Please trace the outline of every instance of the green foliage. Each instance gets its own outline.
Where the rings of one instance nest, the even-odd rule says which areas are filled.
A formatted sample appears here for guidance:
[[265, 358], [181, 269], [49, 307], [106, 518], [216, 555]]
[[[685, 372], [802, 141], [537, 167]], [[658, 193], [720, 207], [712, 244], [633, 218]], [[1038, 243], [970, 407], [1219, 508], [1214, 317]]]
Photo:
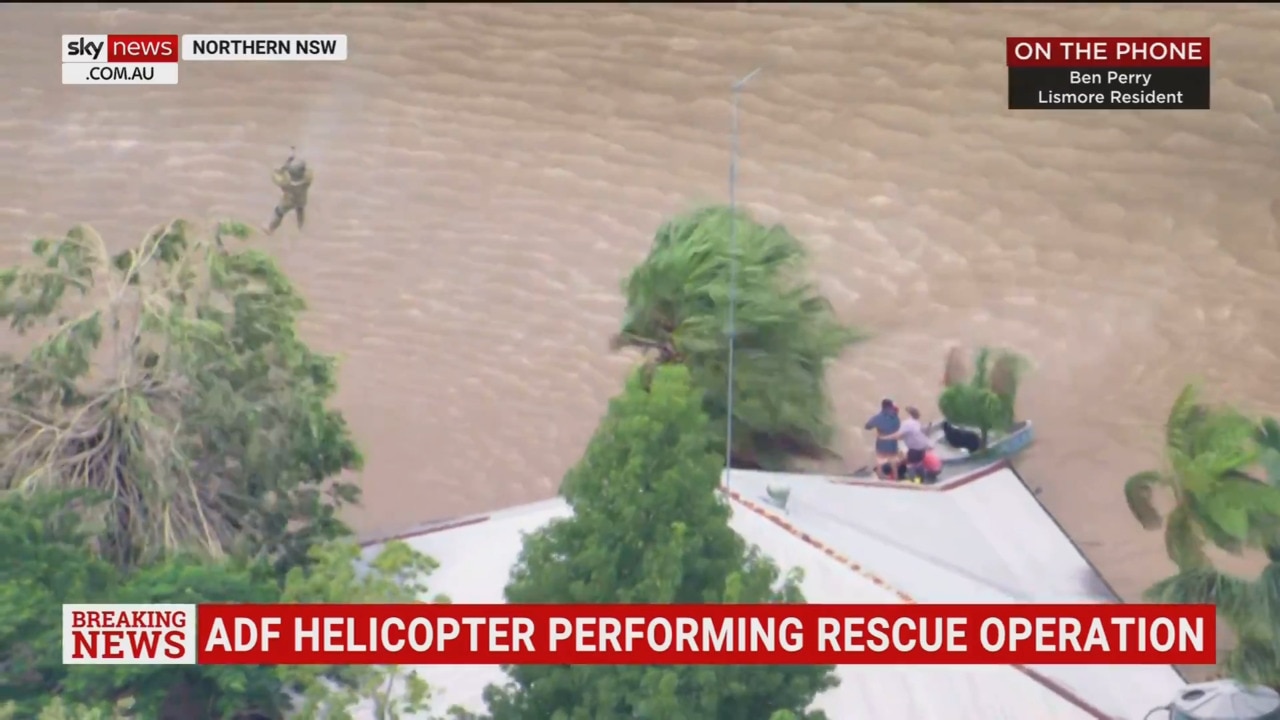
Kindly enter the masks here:
[[[368, 565], [368, 572], [360, 569], [360, 549], [353, 543], [319, 546], [313, 549], [313, 566], [293, 568], [287, 577], [281, 599], [285, 602], [340, 602], [406, 603], [415, 602], [427, 595], [426, 577], [437, 567], [434, 561], [418, 553], [403, 542], [390, 542]], [[355, 720], [354, 709], [360, 706], [367, 707], [375, 720], [395, 720], [427, 710], [431, 694], [425, 681], [413, 671], [396, 666], [295, 666], [279, 668], [281, 678], [297, 692], [290, 720]]]
[[[1196, 386], [1187, 385], [1175, 401], [1165, 425], [1165, 469], [1140, 472], [1126, 481], [1124, 491], [1130, 510], [1146, 529], [1164, 529], [1166, 550], [1180, 571], [1148, 589], [1145, 597], [1158, 603], [1212, 603], [1234, 632], [1237, 644], [1218, 660], [1223, 671], [1240, 680], [1280, 688], [1280, 473], [1280, 426], [1269, 417], [1256, 424], [1233, 408], [1211, 406], [1201, 401]], [[1264, 550], [1269, 562], [1255, 580], [1227, 575], [1214, 567], [1204, 549], [1207, 544], [1237, 553], [1248, 547]], [[1172, 510], [1164, 518], [1154, 504], [1154, 492], [1160, 488], [1172, 497]], [[1255, 478], [1248, 472], [1259, 466], [1267, 477]]]
[[[1209, 560], [1203, 549], [1207, 543], [1237, 554], [1248, 545], [1259, 546], [1267, 542], [1280, 515], [1280, 490], [1246, 474], [1259, 458], [1255, 423], [1231, 407], [1213, 407], [1200, 401], [1196, 386], [1187, 385], [1175, 401], [1165, 425], [1165, 468], [1141, 472], [1127, 479], [1123, 490], [1130, 510], [1143, 526], [1151, 531], [1163, 527], [1168, 555], [1182, 569], [1208, 567]], [[1154, 494], [1158, 488], [1171, 496], [1173, 509], [1164, 518], [1155, 505]]]
[[987, 445], [990, 433], [1008, 431], [1016, 421], [1016, 401], [1019, 385], [1028, 365], [1022, 357], [1009, 351], [982, 348], [976, 353], [973, 376], [968, 380], [951, 383], [939, 397], [938, 406], [944, 417], [951, 423], [976, 429], [981, 433], [983, 448]]
[[[803, 602], [797, 570], [782, 578], [777, 567], [753, 547], [749, 548], [728, 524], [730, 510], [717, 491], [721, 468], [720, 456], [708, 450], [707, 437], [713, 432], [688, 368], [658, 367], [647, 381], [642, 372], [632, 377], [624, 393], [614, 400], [580, 462], [567, 474], [561, 490], [575, 513], [528, 536], [505, 594], [512, 603], [700, 603]], [[485, 693], [494, 720], [629, 720], [633, 718], [663, 718], [673, 720], [768, 720], [781, 710], [811, 720], [822, 716], [805, 710], [819, 692], [836, 684], [831, 667], [508, 666], [511, 682]]]
[[1150, 601], [1172, 603], [1207, 603], [1216, 605], [1219, 614], [1231, 627], [1236, 637], [1236, 645], [1219, 659], [1219, 666], [1229, 675], [1244, 682], [1271, 686], [1280, 689], [1280, 546], [1273, 546], [1269, 553], [1270, 561], [1257, 578], [1249, 580], [1225, 574], [1208, 566], [1188, 569], [1158, 583], [1147, 591], [1146, 596]]
[[[129, 720], [133, 717], [132, 712], [133, 704], [131, 700], [125, 699], [110, 708], [90, 708], [80, 705], [68, 705], [60, 698], [55, 698], [40, 710], [36, 720]], [[0, 720], [20, 720], [17, 703], [10, 703], [0, 707]]]
[[1273, 418], [1268, 417], [1261, 420], [1255, 432], [1254, 438], [1260, 450], [1259, 461], [1264, 471], [1266, 481], [1273, 486], [1280, 487], [1280, 422]]
[[[649, 254], [624, 283], [627, 312], [615, 346], [648, 350], [653, 364], [681, 364], [689, 368], [694, 386], [704, 393], [704, 408], [712, 420], [711, 442], [723, 448], [726, 404], [729, 305], [735, 297], [735, 384], [733, 464], [782, 470], [796, 456], [822, 457], [832, 455], [828, 448], [833, 435], [832, 412], [826, 389], [826, 365], [863, 334], [838, 322], [829, 303], [803, 276], [807, 255], [801, 243], [782, 226], [765, 227], [741, 211], [736, 216], [726, 207], [708, 207], [678, 217], [659, 228]], [[736, 296], [730, 289], [730, 228], [736, 219], [738, 267]]]
[[249, 233], [243, 225], [221, 224], [207, 238], [180, 220], [150, 232], [137, 247], [112, 255], [96, 232], [79, 226], [62, 238], [34, 242], [32, 263], [0, 271], [0, 316], [28, 339], [26, 355], [0, 357], [0, 505], [0, 572], [0, 718], [60, 720], [346, 720], [356, 715], [391, 720], [420, 711], [430, 696], [424, 681], [400, 667], [214, 667], [62, 666], [60, 604], [67, 602], [134, 603], [265, 602], [407, 602], [419, 599], [434, 564], [402, 543], [390, 543], [366, 564], [338, 510], [359, 500], [356, 486], [333, 479], [341, 471], [362, 463], [342, 416], [327, 406], [335, 387], [335, 361], [310, 349], [297, 335], [296, 321], [305, 303], [271, 259], [261, 251], [231, 248]]
[[310, 350], [297, 336], [296, 320], [305, 303], [267, 254], [254, 250], [229, 250], [227, 244], [248, 234], [244, 225], [222, 224], [206, 239], [180, 220], [149, 233], [137, 247], [111, 256], [101, 238], [89, 228], [75, 227], [62, 238], [35, 242], [32, 263], [0, 272], [0, 316], [35, 343], [24, 357], [0, 357], [0, 486], [26, 491], [91, 489], [108, 498], [91, 521], [98, 551], [119, 565], [144, 563], [167, 554], [194, 551], [207, 556], [252, 552], [273, 559], [282, 571], [305, 558], [311, 544], [346, 534], [336, 510], [358, 498], [357, 487], [329, 479], [362, 462], [341, 415], [326, 406], [334, 390], [334, 360]]
[[[35, 717], [42, 712], [69, 720], [112, 720], [115, 703], [124, 696], [130, 705], [117, 711], [121, 717], [149, 720], [227, 720], [256, 717], [307, 720], [351, 720], [358, 706], [372, 706], [376, 720], [395, 720], [423, 708], [430, 695], [424, 681], [399, 667], [270, 667], [62, 666], [60, 604], [67, 602], [153, 603], [248, 602], [412, 602], [426, 595], [425, 579], [435, 564], [402, 543], [390, 543], [359, 572], [360, 550], [353, 542], [331, 542], [312, 548], [312, 563], [291, 569], [283, 584], [263, 560], [224, 559], [216, 561], [181, 554], [140, 567], [121, 570], [85, 551], [88, 539], [62, 496], [50, 495], [25, 496], [11, 493], [0, 499], [0, 555], [17, 560], [0, 568], [0, 704], [7, 702], [14, 717]], [[51, 706], [54, 694], [74, 707]]]

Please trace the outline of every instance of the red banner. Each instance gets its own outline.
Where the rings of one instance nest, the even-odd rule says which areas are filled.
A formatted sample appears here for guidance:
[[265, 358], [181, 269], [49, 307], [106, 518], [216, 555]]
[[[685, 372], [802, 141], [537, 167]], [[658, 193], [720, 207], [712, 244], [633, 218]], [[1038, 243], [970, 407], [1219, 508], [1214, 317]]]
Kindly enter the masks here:
[[909, 664], [913, 665], [1024, 664], [1054, 665], [1209, 664], [1215, 662], [1215, 618], [1213, 606], [1135, 605], [597, 605], [591, 606], [410, 604], [404, 605], [64, 605], [64, 662], [71, 664], [440, 664]]
[[1020, 67], [1051, 67], [1074, 68], [1102, 67], [1121, 68], [1199, 67], [1210, 67], [1210, 37], [1104, 37], [1082, 38], [1058, 37], [1008, 37], [1006, 43], [1006, 65], [1011, 68]]

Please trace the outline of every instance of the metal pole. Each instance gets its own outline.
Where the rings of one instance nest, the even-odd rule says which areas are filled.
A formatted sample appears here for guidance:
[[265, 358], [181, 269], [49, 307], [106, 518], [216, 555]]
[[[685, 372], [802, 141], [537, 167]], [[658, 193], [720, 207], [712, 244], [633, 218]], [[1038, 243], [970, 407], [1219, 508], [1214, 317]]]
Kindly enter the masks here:
[[730, 277], [729, 281], [727, 333], [728, 347], [726, 444], [725, 451], [725, 469], [724, 484], [729, 487], [732, 468], [734, 394], [735, 382], [736, 306], [736, 291], [738, 264], [736, 191], [739, 147], [739, 103], [741, 92], [749, 81], [755, 77], [763, 68], [757, 68], [731, 85], [731, 151], [728, 182], [729, 190], [729, 204], [731, 212], [729, 232], [729, 263]]

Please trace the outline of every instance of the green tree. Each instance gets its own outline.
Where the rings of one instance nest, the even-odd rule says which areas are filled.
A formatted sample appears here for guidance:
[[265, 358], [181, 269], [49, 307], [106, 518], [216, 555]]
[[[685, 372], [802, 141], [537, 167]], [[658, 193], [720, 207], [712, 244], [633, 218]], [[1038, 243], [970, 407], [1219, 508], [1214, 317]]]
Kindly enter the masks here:
[[[369, 707], [375, 720], [395, 720], [424, 709], [430, 693], [424, 681], [399, 667], [137, 666], [62, 666], [60, 604], [67, 602], [156, 603], [245, 602], [413, 602], [426, 595], [425, 581], [435, 564], [403, 543], [390, 543], [361, 570], [359, 548], [353, 541], [333, 541], [312, 547], [312, 563], [291, 569], [282, 586], [266, 561], [230, 557], [214, 561], [189, 555], [178, 555], [121, 570], [87, 552], [88, 538], [64, 496], [46, 492], [33, 496], [11, 493], [0, 497], [0, 556], [16, 560], [0, 567], [0, 719], [6, 708], [15, 718], [44, 717], [72, 720], [113, 720], [117, 717], [155, 720], [353, 720], [357, 707]], [[128, 707], [116, 707], [123, 697]]]
[[1157, 583], [1146, 592], [1146, 598], [1154, 602], [1177, 603], [1207, 603], [1216, 605], [1219, 614], [1231, 627], [1235, 635], [1236, 645], [1219, 659], [1219, 666], [1232, 677], [1250, 683], [1268, 685], [1280, 690], [1280, 537], [1272, 540], [1265, 549], [1269, 561], [1257, 578], [1247, 579], [1224, 573], [1211, 566], [1191, 567]]
[[981, 436], [982, 447], [986, 448], [991, 433], [1007, 431], [1016, 423], [1016, 400], [1021, 379], [1027, 367], [1026, 361], [1021, 356], [1008, 351], [982, 348], [977, 352], [972, 376], [965, 380], [956, 367], [953, 356], [948, 361], [947, 386], [938, 399], [939, 410], [950, 423], [977, 429]]
[[359, 499], [356, 487], [334, 477], [362, 462], [341, 415], [327, 406], [334, 389], [334, 361], [311, 350], [297, 335], [296, 320], [305, 303], [265, 253], [233, 247], [248, 236], [244, 225], [222, 224], [205, 236], [180, 221], [155, 229], [134, 248], [113, 255], [94, 231], [78, 226], [64, 237], [34, 242], [32, 263], [0, 272], [0, 315], [29, 340], [26, 354], [0, 357], [0, 556], [12, 560], [0, 564], [0, 716], [54, 720], [348, 720], [356, 714], [390, 720], [420, 711], [429, 694], [425, 682], [400, 667], [348, 668], [62, 666], [60, 646], [61, 602], [406, 602], [419, 599], [431, 561], [400, 543], [390, 543], [359, 573], [360, 550], [337, 511]]
[[97, 505], [95, 548], [117, 564], [143, 563], [172, 552], [196, 551], [209, 556], [250, 552], [272, 558], [282, 571], [306, 558], [311, 544], [348, 533], [336, 511], [359, 497], [356, 486], [332, 478], [362, 462], [341, 415], [326, 405], [334, 390], [334, 359], [314, 352], [299, 339], [295, 325], [305, 303], [269, 257], [260, 251], [229, 248], [249, 232], [243, 225], [223, 224], [207, 237], [180, 220], [150, 232], [137, 247], [112, 255], [95, 231], [77, 226], [61, 238], [34, 242], [32, 263], [0, 272], [0, 316], [33, 342], [25, 357], [0, 356], [0, 486], [29, 491], [85, 488], [99, 491], [111, 501]]
[[[139, 568], [121, 570], [88, 552], [90, 538], [64, 493], [42, 492], [31, 495], [9, 492], [0, 496], [0, 556], [22, 560], [0, 566], [0, 695], [0, 701], [14, 701], [18, 717], [33, 717], [55, 697], [99, 711], [109, 710], [122, 695], [131, 698], [133, 711], [146, 718], [175, 717], [163, 711], [171, 699], [193, 693], [217, 709], [225, 698], [220, 679], [239, 669], [171, 667], [104, 666], [64, 666], [61, 662], [61, 604], [67, 602], [197, 602], [203, 600], [270, 602], [279, 598], [279, 588], [269, 573], [226, 560], [211, 562], [180, 555]], [[271, 707], [280, 700], [278, 683], [264, 687], [260, 681], [237, 688], [246, 705]], [[81, 508], [94, 502], [81, 495], [77, 503]]]
[[[1204, 548], [1207, 543], [1236, 554], [1248, 545], [1259, 546], [1265, 544], [1275, 518], [1280, 517], [1280, 491], [1246, 474], [1259, 459], [1256, 424], [1233, 408], [1211, 406], [1200, 401], [1196, 386], [1187, 385], [1175, 400], [1165, 425], [1165, 468], [1143, 471], [1127, 479], [1124, 486], [1125, 498], [1134, 517], [1148, 530], [1163, 529], [1168, 557], [1181, 569], [1210, 567]], [[1172, 509], [1163, 517], [1154, 503], [1154, 493], [1159, 488], [1171, 496]]]
[[[730, 510], [717, 491], [722, 461], [706, 444], [712, 430], [689, 370], [682, 367], [657, 368], [647, 383], [641, 372], [632, 377], [623, 395], [615, 398], [582, 459], [566, 476], [561, 490], [575, 514], [529, 535], [505, 593], [511, 603], [703, 603], [802, 602], [798, 570], [781, 579], [778, 568], [754, 547], [748, 547], [729, 525]], [[638, 717], [677, 720], [769, 720], [780, 709], [813, 720], [822, 715], [806, 712], [817, 693], [836, 684], [831, 667], [514, 666], [506, 668], [512, 681], [504, 687], [490, 687], [486, 696], [494, 720], [630, 720]]]
[[735, 299], [734, 465], [782, 470], [794, 456], [827, 457], [834, 430], [825, 377], [826, 365], [863, 335], [839, 322], [828, 302], [804, 276], [806, 255], [803, 245], [782, 226], [763, 226], [741, 211], [737, 215], [737, 257], [736, 292], [730, 288], [730, 227], [736, 218], [728, 207], [706, 207], [676, 218], [659, 228], [648, 256], [622, 285], [628, 306], [621, 330], [613, 346], [637, 348], [648, 352], [653, 365], [682, 364], [690, 370], [693, 385], [704, 393], [704, 408], [712, 420], [712, 442], [723, 448], [726, 404], [729, 303]]
[[[1166, 424], [1166, 468], [1161, 471], [1146, 471], [1130, 477], [1125, 486], [1126, 499], [1135, 516], [1149, 529], [1160, 529], [1162, 518], [1153, 505], [1153, 490], [1163, 487], [1173, 498], [1173, 509], [1163, 521], [1166, 548], [1179, 569], [1178, 573], [1153, 585], [1145, 594], [1150, 601], [1173, 603], [1211, 603], [1234, 631], [1236, 643], [1218, 662], [1223, 671], [1242, 681], [1280, 687], [1280, 424], [1268, 417], [1256, 424], [1233, 408], [1210, 406], [1200, 401], [1196, 388], [1189, 385], [1178, 395]], [[1257, 578], [1249, 579], [1224, 573], [1214, 566], [1203, 549], [1208, 543], [1235, 553], [1250, 547], [1264, 551], [1268, 562]], [[1253, 477], [1250, 470], [1261, 468], [1264, 477]]]
[[[91, 708], [80, 705], [69, 705], [60, 698], [55, 698], [42, 708], [35, 720], [130, 720], [133, 706], [132, 702], [128, 700], [121, 701], [114, 707], [109, 709]], [[0, 707], [0, 720], [20, 720], [17, 703], [10, 703]]]

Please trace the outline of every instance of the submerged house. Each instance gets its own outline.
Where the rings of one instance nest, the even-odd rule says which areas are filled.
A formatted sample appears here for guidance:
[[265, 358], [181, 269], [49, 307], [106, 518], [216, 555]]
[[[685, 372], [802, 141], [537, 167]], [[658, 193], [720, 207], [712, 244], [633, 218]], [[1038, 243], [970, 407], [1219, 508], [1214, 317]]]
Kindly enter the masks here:
[[[1009, 465], [1002, 462], [975, 469], [932, 487], [869, 482], [846, 485], [815, 476], [733, 471], [726, 491], [734, 529], [784, 568], [801, 567], [805, 573], [803, 589], [809, 602], [841, 604], [1118, 602], [1108, 586]], [[1151, 709], [1169, 704], [1187, 683], [1171, 665], [1132, 667], [980, 666], [839, 666], [840, 685], [819, 696], [814, 703], [834, 720], [881, 718], [913, 720], [1143, 720]], [[427, 527], [398, 537], [441, 562], [430, 583], [432, 593], [444, 593], [457, 603], [501, 603], [509, 571], [520, 553], [522, 535], [572, 511], [561, 499], [555, 499]], [[419, 667], [418, 671], [435, 689], [434, 713], [455, 705], [483, 711], [482, 689], [505, 678], [497, 666]], [[785, 508], [769, 499], [771, 488], [775, 498], [786, 494]]]

